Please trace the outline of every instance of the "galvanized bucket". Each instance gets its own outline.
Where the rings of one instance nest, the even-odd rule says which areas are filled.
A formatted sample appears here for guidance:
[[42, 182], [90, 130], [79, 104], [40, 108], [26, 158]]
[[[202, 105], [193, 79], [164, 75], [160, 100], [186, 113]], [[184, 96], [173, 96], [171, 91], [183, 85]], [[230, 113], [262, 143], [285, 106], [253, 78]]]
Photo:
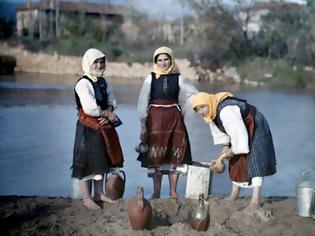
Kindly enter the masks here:
[[188, 198], [195, 199], [199, 199], [199, 195], [203, 192], [204, 196], [208, 196], [211, 192], [212, 180], [212, 172], [210, 168], [211, 163], [201, 162], [194, 162], [193, 164], [188, 166], [187, 180], [186, 185], [185, 197]]
[[299, 181], [296, 187], [296, 196], [297, 206], [296, 211], [297, 215], [304, 217], [311, 217], [315, 215], [314, 211], [315, 205], [315, 192], [314, 185], [315, 183], [310, 179], [304, 178], [308, 173], [309, 175], [308, 171], [304, 171], [301, 176]]

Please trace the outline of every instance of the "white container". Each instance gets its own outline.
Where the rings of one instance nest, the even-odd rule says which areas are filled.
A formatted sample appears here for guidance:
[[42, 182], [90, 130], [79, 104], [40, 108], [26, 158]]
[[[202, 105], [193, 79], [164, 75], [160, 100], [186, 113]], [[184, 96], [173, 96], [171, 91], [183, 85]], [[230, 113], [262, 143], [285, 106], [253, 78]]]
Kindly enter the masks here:
[[314, 171], [310, 171], [308, 170], [303, 172], [296, 186], [296, 212], [298, 216], [305, 217], [315, 217], [315, 178]]
[[196, 162], [192, 165], [188, 165], [188, 169], [186, 187], [185, 197], [188, 198], [195, 199], [199, 199], [199, 196], [202, 192], [206, 198], [211, 192], [212, 180], [212, 172], [210, 168], [210, 163], [202, 162]]

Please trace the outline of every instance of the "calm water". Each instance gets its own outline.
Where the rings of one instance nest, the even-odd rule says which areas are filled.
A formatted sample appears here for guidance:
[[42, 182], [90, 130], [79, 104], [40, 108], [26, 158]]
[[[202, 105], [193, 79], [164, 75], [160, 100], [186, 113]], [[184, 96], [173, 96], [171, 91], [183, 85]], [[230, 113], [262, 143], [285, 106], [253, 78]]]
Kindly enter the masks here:
[[[73, 88], [76, 78], [70, 76], [64, 77], [49, 75], [24, 73], [13, 76], [0, 76], [0, 195], [32, 195], [55, 196], [72, 196], [72, 184], [70, 168], [72, 160], [72, 151], [76, 120], [76, 113], [73, 92]], [[307, 93], [295, 91], [274, 91], [266, 89], [247, 89], [229, 86], [228, 90], [254, 104], [267, 118], [272, 130], [277, 157], [278, 171], [276, 175], [265, 178], [263, 189], [263, 196], [295, 196], [295, 185], [301, 173], [307, 169], [315, 170], [315, 96]], [[125, 159], [125, 165], [123, 169], [127, 175], [126, 189], [124, 197], [127, 198], [133, 195], [138, 185], [144, 186], [147, 197], [152, 193], [152, 180], [146, 177], [146, 170], [140, 167], [140, 163], [136, 161], [137, 155], [134, 148], [138, 141], [140, 127], [136, 111], [136, 103], [141, 81], [112, 79], [110, 82], [120, 105], [116, 112], [125, 124], [117, 129], [120, 139]], [[221, 148], [213, 146], [210, 130], [204, 122], [188, 108], [185, 115], [194, 160], [208, 162], [216, 157]], [[226, 173], [213, 176], [212, 194], [228, 195], [231, 183]], [[207, 84], [195, 84], [201, 91], [216, 92], [228, 88], [218, 87], [214, 88]], [[186, 177], [181, 177], [178, 187], [178, 193], [183, 196], [185, 192], [185, 183]], [[168, 196], [168, 180], [166, 175], [163, 180], [162, 191], [162, 197]], [[251, 194], [245, 191], [243, 195]]]

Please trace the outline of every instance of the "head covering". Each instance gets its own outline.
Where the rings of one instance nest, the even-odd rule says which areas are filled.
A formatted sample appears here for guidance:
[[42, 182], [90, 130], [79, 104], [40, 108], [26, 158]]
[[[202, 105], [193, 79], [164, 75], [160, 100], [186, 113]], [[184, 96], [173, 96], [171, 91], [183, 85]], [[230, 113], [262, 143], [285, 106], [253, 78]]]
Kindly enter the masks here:
[[[156, 79], [160, 79], [158, 78], [162, 75], [179, 73], [179, 70], [177, 65], [175, 62], [175, 60], [171, 49], [165, 46], [163, 46], [155, 50], [153, 57], [153, 59], [154, 67], [153, 65], [154, 72], [156, 75]], [[157, 56], [161, 54], [168, 54], [171, 59], [171, 65], [169, 68], [165, 69], [162, 68], [158, 66], [157, 61]]]
[[82, 68], [86, 75], [91, 78], [95, 80], [97, 80], [97, 77], [101, 77], [103, 74], [105, 70], [105, 68], [102, 70], [93, 70], [92, 71], [91, 66], [95, 60], [103, 58], [106, 60], [106, 55], [99, 50], [94, 48], [91, 48], [87, 50], [83, 56], [82, 61]]
[[209, 123], [215, 119], [217, 111], [218, 104], [223, 100], [228, 97], [233, 97], [233, 94], [232, 94], [228, 92], [222, 92], [214, 94], [211, 94], [203, 92], [200, 92], [195, 95], [194, 95], [192, 99], [192, 103], [193, 109], [197, 109], [195, 108], [200, 105], [205, 105], [209, 106], [209, 114], [207, 117], [203, 117], [204, 121], [207, 123]]

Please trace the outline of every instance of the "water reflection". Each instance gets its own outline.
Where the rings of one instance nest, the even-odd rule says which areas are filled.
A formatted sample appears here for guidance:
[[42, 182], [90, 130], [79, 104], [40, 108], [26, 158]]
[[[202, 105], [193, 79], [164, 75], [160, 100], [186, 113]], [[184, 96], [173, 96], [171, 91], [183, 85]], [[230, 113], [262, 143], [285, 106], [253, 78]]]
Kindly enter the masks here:
[[[0, 77], [0, 195], [29, 195], [68, 196], [72, 194], [70, 174], [76, 117], [73, 88], [77, 78], [70, 76], [66, 78], [52, 75], [19, 74], [14, 77]], [[220, 87], [216, 88], [207, 84], [196, 84], [202, 91], [213, 92], [224, 90], [228, 90], [254, 104], [262, 111], [269, 121], [272, 130], [278, 162], [278, 171], [276, 175], [266, 178], [263, 190], [263, 196], [295, 196], [295, 184], [301, 172], [306, 169], [315, 169], [314, 153], [315, 131], [315, 96], [296, 92], [286, 92], [256, 89], [245, 89], [237, 87], [224, 88]], [[140, 167], [140, 163], [136, 162], [137, 154], [133, 149], [137, 143], [140, 129], [136, 111], [136, 103], [140, 88], [140, 80], [123, 80], [115, 79], [109, 79], [120, 104], [117, 113], [125, 124], [118, 129], [125, 159], [125, 170], [127, 177], [125, 197], [133, 196], [137, 185], [145, 186], [146, 197], [152, 193], [152, 180], [146, 177], [146, 170]], [[208, 161], [215, 158], [221, 147], [214, 147], [209, 129], [195, 113], [187, 109], [185, 115], [186, 122], [192, 148], [193, 160], [198, 161]], [[226, 173], [213, 176], [212, 194], [228, 195], [231, 184]], [[181, 177], [178, 187], [179, 195], [185, 195], [185, 177]], [[162, 196], [168, 196], [168, 179], [164, 177], [163, 182]], [[242, 194], [248, 195], [249, 191]]]

